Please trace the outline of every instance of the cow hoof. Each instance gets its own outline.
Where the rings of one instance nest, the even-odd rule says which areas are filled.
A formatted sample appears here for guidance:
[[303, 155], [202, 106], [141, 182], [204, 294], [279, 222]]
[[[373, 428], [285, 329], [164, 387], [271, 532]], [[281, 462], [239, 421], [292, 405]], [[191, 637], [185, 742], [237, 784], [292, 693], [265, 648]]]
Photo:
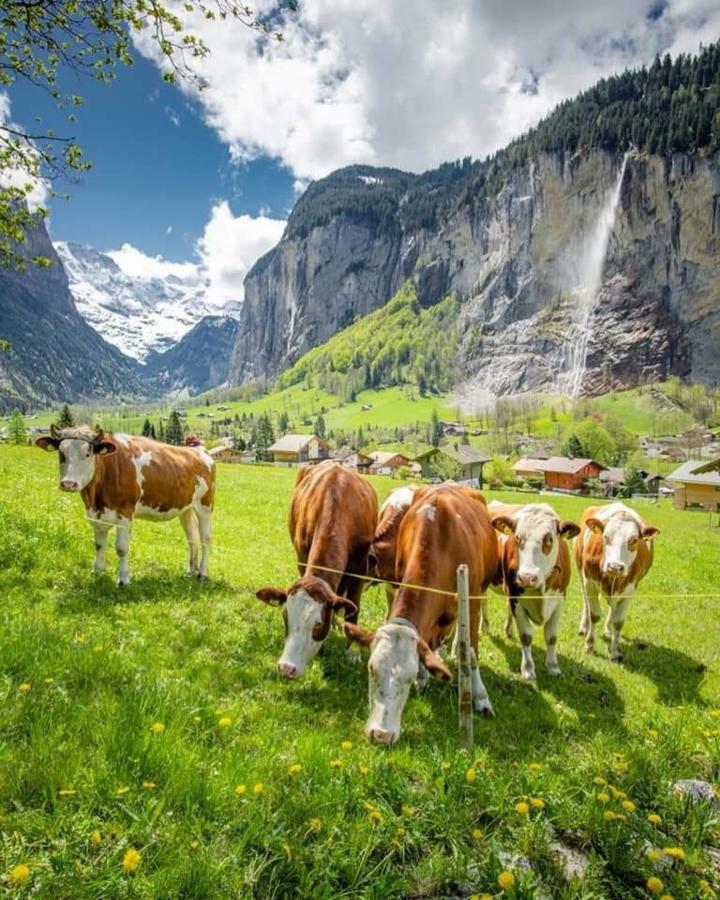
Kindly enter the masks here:
[[478, 701], [474, 701], [474, 711], [483, 718], [492, 718], [495, 714], [492, 705], [489, 700], [480, 700]]
[[548, 667], [547, 672], [548, 676], [556, 677], [561, 675], [561, 668], [557, 667]]
[[206, 582], [208, 580], [208, 576], [198, 573], [196, 577], [199, 582], [202, 583]]
[[584, 638], [587, 634], [588, 630], [587, 626], [581, 624], [578, 629], [578, 635]]
[[586, 643], [584, 647], [584, 651], [586, 654], [590, 654], [594, 653], [594, 643]]
[[622, 663], [624, 658], [622, 653], [616, 653], [618, 654], [611, 655], [611, 659], [613, 662]]
[[130, 579], [123, 580], [118, 578], [116, 583], [119, 588], [127, 586], [129, 586], [130, 582]]
[[505, 631], [505, 635], [507, 639], [507, 640], [512, 641], [514, 640], [514, 635], [512, 631], [513, 630], [506, 629]]
[[521, 679], [525, 681], [536, 681], [536, 673], [533, 671], [521, 671]]

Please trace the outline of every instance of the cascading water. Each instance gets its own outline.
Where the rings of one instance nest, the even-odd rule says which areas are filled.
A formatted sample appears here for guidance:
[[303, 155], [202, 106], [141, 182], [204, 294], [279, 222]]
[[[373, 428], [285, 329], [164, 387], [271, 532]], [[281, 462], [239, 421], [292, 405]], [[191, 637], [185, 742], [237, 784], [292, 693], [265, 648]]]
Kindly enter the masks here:
[[631, 151], [627, 151], [624, 156], [614, 187], [608, 192], [597, 221], [587, 241], [581, 258], [579, 302], [575, 308], [574, 320], [570, 325], [557, 358], [552, 362], [559, 374], [556, 380], [556, 391], [574, 398], [581, 393], [585, 374], [590, 334], [590, 322], [602, 282], [602, 278], [609, 241], [613, 231], [627, 164]]

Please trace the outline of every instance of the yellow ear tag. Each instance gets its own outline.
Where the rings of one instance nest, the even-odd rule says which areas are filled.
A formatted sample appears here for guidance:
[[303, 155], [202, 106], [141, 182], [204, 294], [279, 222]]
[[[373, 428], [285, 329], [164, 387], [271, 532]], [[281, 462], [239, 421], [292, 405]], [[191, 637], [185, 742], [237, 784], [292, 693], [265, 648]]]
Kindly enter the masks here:
[[349, 646], [349, 651], [354, 654], [360, 654], [361, 650], [361, 644], [356, 641], [352, 641]]

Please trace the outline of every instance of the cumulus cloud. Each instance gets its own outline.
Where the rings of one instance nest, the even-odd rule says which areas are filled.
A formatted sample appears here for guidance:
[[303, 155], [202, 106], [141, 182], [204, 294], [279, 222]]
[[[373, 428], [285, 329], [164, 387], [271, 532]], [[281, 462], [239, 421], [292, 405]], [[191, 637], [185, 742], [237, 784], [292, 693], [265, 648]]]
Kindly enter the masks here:
[[[0, 186], [26, 189], [29, 184], [32, 188], [26, 195], [27, 203], [30, 210], [34, 212], [41, 207], [46, 207], [49, 194], [48, 184], [44, 179], [29, 177], [28, 173], [21, 168], [5, 167], [0, 172]], [[6, 93], [0, 93], [0, 126], [7, 126], [22, 131], [22, 127], [12, 121], [10, 99]], [[25, 148], [30, 154], [36, 156], [32, 143], [28, 142]]]
[[[208, 87], [196, 95], [207, 121], [239, 161], [264, 154], [277, 158], [290, 169], [300, 184], [349, 163], [363, 162], [420, 170], [452, 158], [490, 153], [533, 124], [560, 100], [586, 88], [600, 77], [630, 66], [650, 62], [656, 52], [694, 51], [720, 34], [720, 5], [713, 0], [577, 0], [570, 6], [563, 0], [451, 0], [439, 5], [433, 0], [304, 0], [298, 13], [287, 15], [281, 26], [286, 41], [278, 44], [261, 40], [237, 22], [212, 23], [176, 4], [189, 29], [203, 38], [213, 52], [199, 67]], [[260, 0], [254, 5], [261, 14], [275, 8], [274, 0]], [[139, 38], [142, 51], [152, 56], [156, 52], [146, 37]]]
[[245, 276], [256, 260], [275, 245], [281, 236], [286, 222], [264, 216], [253, 217], [248, 215], [234, 216], [227, 202], [221, 201], [214, 205], [202, 235], [195, 246], [196, 262], [171, 262], [160, 256], [150, 256], [128, 243], [108, 253], [121, 270], [131, 277], [146, 279], [160, 279], [177, 278], [187, 284], [204, 285], [205, 300], [218, 309], [239, 304], [244, 298], [243, 283]]

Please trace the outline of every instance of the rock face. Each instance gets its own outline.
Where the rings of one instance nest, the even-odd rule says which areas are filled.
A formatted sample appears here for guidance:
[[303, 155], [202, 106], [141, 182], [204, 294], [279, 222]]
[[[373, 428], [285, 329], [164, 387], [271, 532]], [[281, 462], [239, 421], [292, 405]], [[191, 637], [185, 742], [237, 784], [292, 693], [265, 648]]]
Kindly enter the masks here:
[[[493, 196], [469, 197], [464, 182], [441, 177], [441, 170], [420, 176], [361, 167], [342, 170], [313, 185], [297, 204], [281, 242], [252, 268], [245, 281], [245, 301], [230, 368], [230, 381], [239, 383], [274, 375], [355, 318], [383, 305], [407, 278], [414, 278], [421, 304], [432, 305], [453, 290], [461, 299], [458, 355], [465, 377], [457, 389], [460, 400], [470, 407], [487, 394], [556, 389], [573, 356], [571, 324], [577, 321], [583, 302], [590, 301], [582, 392], [594, 393], [678, 374], [709, 385], [720, 379], [720, 249], [720, 156], [630, 154], [625, 168], [599, 286], [588, 298], [587, 263], [592, 237], [609, 192], [616, 190], [623, 158], [600, 150], [582, 155], [543, 155], [513, 173]], [[432, 200], [431, 214], [424, 213], [420, 199]]]
[[87, 324], [77, 310], [69, 290], [67, 276], [43, 226], [39, 226], [27, 235], [23, 249], [29, 260], [38, 255], [52, 260], [53, 265], [41, 268], [28, 262], [23, 272], [8, 268], [0, 269], [0, 336], [11, 344], [8, 352], [0, 351], [0, 410], [7, 411], [19, 405], [66, 401], [76, 402], [91, 398], [129, 399], [153, 392], [141, 385], [137, 365], [108, 343]]

